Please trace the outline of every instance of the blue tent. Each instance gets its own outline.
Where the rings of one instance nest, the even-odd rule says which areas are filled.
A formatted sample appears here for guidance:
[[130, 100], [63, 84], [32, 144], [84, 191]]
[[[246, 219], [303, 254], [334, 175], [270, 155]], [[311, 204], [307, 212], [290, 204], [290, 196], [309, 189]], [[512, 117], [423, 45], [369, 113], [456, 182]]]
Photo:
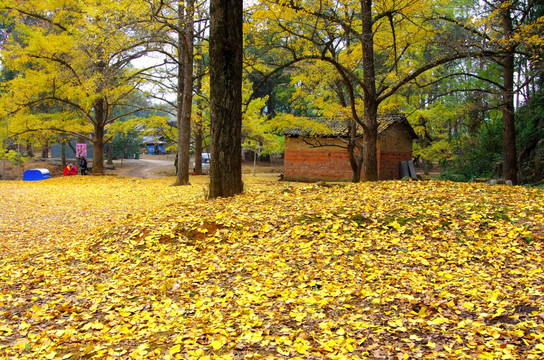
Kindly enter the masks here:
[[50, 178], [50, 173], [48, 169], [28, 169], [30, 170], [26, 170], [23, 174], [23, 180], [26, 181], [33, 181], [42, 180]]

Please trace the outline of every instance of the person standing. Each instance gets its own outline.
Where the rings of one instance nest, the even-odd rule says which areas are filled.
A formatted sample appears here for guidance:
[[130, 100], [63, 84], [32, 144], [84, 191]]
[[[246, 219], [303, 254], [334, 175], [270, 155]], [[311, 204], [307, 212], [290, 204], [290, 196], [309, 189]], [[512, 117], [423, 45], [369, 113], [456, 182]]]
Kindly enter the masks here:
[[86, 175], [87, 173], [87, 161], [83, 155], [80, 159], [80, 167], [81, 175]]

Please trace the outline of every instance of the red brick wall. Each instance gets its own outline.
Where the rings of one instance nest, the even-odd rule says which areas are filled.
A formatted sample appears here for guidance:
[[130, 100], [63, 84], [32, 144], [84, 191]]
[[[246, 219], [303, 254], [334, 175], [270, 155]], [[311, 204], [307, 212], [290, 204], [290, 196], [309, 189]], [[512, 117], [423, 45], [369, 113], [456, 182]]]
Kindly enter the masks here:
[[[350, 181], [353, 176], [346, 149], [335, 146], [329, 146], [313, 147], [300, 138], [287, 137], [285, 142], [284, 165], [284, 175], [286, 180], [303, 181], [316, 181], [320, 180], [335, 181]], [[400, 161], [407, 161], [412, 159], [411, 147], [412, 143], [411, 137], [400, 127], [393, 126], [381, 134], [378, 139], [378, 175], [380, 180], [400, 179]], [[318, 140], [305, 140], [313, 144], [344, 145], [340, 139], [320, 139]]]
[[396, 123], [392, 125], [380, 134], [378, 142], [378, 169], [379, 179], [381, 180], [400, 179], [400, 162], [412, 160], [412, 137], [404, 125]]
[[[342, 181], [349, 181], [352, 177], [352, 172], [346, 149], [334, 146], [312, 147], [299, 138], [287, 137], [285, 142], [284, 163], [284, 175], [286, 180], [305, 181], [331, 180]], [[320, 139], [322, 144], [344, 144], [338, 139]], [[307, 140], [309, 141], [317, 145], [317, 141], [313, 140]]]
[[400, 162], [412, 160], [412, 153], [394, 152], [378, 152], [378, 168], [379, 180], [383, 180], [400, 179]]

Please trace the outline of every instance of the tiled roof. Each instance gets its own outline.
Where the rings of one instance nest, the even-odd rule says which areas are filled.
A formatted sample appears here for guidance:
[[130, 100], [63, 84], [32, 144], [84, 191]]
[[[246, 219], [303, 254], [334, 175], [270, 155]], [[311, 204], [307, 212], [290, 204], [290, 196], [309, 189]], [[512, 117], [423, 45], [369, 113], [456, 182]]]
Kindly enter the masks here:
[[[283, 132], [287, 135], [294, 137], [327, 137], [348, 136], [348, 123], [346, 120], [324, 119], [315, 119], [314, 121], [318, 122], [326, 127], [329, 131], [316, 133], [314, 132], [310, 133], [306, 131], [295, 128], [291, 129], [287, 129]], [[397, 123], [404, 125], [410, 134], [415, 139], [418, 137], [411, 125], [403, 114], [389, 114], [391, 115], [378, 116], [377, 120], [378, 122], [378, 135], [385, 131], [389, 127]], [[357, 131], [357, 136], [362, 136], [363, 130], [361, 126], [358, 126]]]

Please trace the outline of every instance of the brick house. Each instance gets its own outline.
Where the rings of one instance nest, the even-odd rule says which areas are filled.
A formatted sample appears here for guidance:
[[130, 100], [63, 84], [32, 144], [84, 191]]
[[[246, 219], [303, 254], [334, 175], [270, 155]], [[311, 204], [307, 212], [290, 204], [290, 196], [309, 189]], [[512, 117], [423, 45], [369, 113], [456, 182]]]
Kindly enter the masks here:
[[[345, 125], [343, 131], [324, 136], [308, 136], [296, 131], [288, 131], [285, 141], [284, 164], [284, 180], [299, 181], [316, 181], [320, 180], [333, 181], [350, 181], [352, 177], [352, 171], [349, 161], [345, 142], [341, 139], [342, 135], [347, 133]], [[404, 115], [396, 114], [378, 117], [378, 133], [377, 148], [378, 176], [380, 180], [400, 179], [400, 162], [412, 160], [412, 141], [418, 137]]]

